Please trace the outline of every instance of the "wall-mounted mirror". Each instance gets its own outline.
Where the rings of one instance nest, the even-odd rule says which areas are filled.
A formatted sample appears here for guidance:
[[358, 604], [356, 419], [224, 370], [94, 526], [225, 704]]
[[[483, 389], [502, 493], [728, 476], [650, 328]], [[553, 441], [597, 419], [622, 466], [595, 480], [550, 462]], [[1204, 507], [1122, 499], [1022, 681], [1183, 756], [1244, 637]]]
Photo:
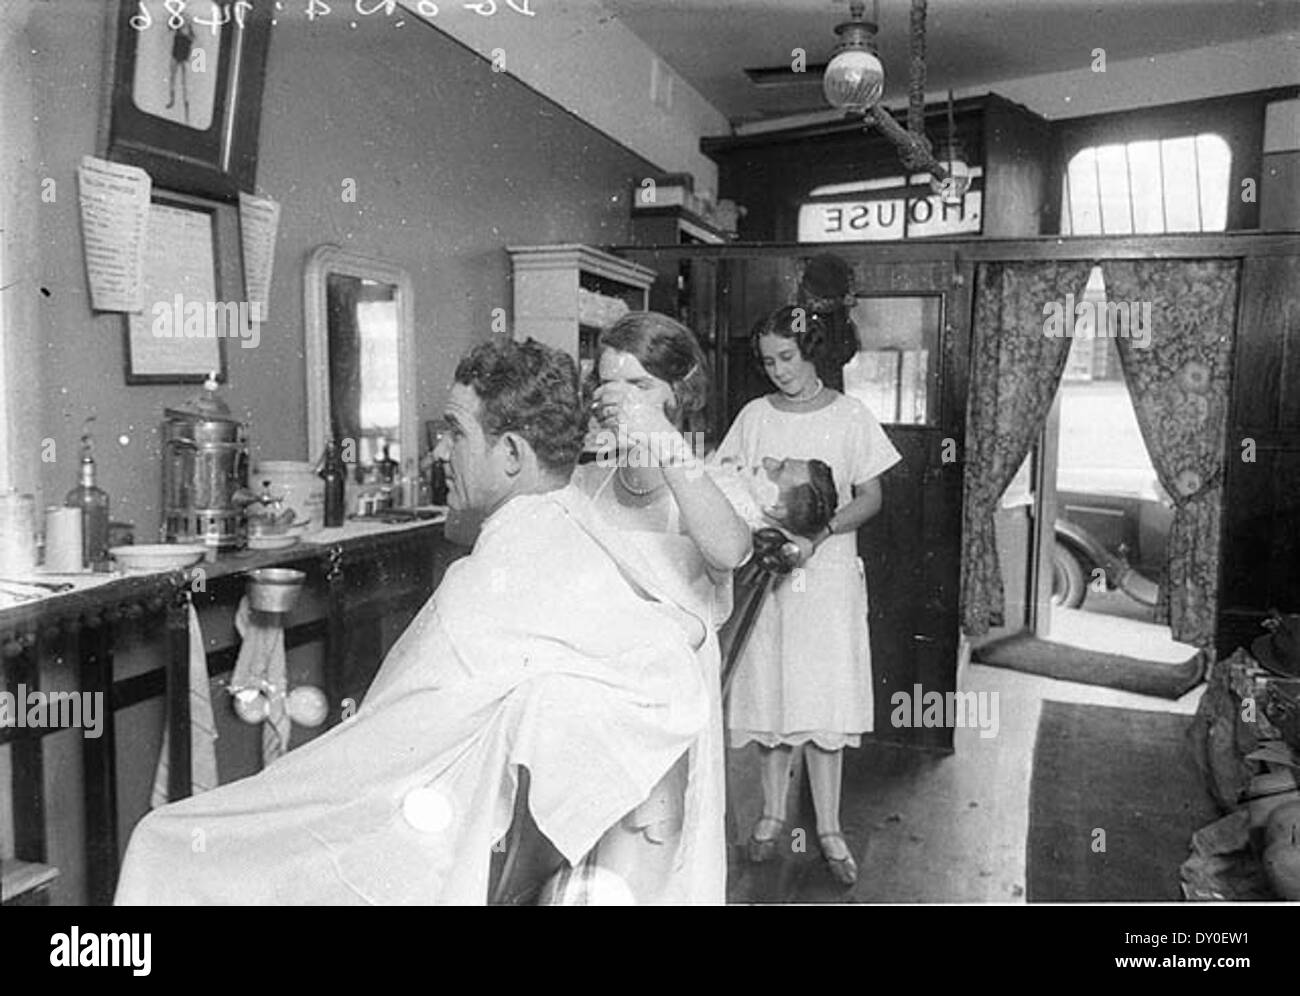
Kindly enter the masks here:
[[415, 352], [412, 287], [407, 271], [386, 262], [352, 253], [332, 244], [317, 248], [308, 259], [305, 275], [306, 358], [308, 369], [308, 428], [311, 460], [319, 459], [330, 437], [352, 442], [358, 482], [375, 468], [415, 467], [418, 454]]

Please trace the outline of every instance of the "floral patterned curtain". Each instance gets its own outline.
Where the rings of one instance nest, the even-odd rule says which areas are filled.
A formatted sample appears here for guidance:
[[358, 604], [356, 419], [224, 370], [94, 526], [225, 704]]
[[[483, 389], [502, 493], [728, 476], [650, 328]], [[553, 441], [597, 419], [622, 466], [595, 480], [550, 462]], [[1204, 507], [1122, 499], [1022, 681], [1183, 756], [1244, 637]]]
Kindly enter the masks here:
[[[1066, 292], [1082, 295], [1092, 267], [1088, 262], [1044, 261], [982, 264], [977, 271], [967, 426], [961, 591], [963, 631], [975, 637], [1004, 622], [1003, 588], [996, 545], [994, 519], [1001, 497], [1041, 431], [1066, 364], [1072, 338], [1045, 334], [1048, 305], [1056, 302], [1063, 313]], [[1074, 316], [1063, 316], [1070, 328]]]
[[1213, 653], [1218, 605], [1220, 518], [1239, 269], [1238, 260], [1135, 260], [1102, 263], [1108, 301], [1150, 310], [1149, 337], [1116, 339], [1141, 431], [1161, 483], [1175, 502], [1175, 514], [1167, 545], [1165, 577], [1162, 581], [1156, 619], [1170, 624], [1173, 638]]

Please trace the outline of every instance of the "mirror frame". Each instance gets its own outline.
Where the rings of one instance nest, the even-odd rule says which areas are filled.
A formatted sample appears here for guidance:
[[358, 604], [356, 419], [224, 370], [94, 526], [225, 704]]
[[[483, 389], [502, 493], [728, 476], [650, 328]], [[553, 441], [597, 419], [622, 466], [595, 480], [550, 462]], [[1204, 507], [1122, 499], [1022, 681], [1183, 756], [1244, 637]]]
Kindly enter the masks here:
[[309, 256], [305, 268], [304, 291], [305, 355], [307, 370], [307, 392], [309, 460], [316, 461], [323, 453], [330, 435], [331, 413], [328, 320], [326, 289], [328, 274], [337, 273], [394, 285], [399, 319], [398, 342], [400, 424], [398, 437], [404, 466], [409, 458], [418, 467], [419, 451], [419, 416], [416, 392], [416, 364], [412, 281], [406, 270], [388, 262], [347, 251], [336, 244], [318, 246]]

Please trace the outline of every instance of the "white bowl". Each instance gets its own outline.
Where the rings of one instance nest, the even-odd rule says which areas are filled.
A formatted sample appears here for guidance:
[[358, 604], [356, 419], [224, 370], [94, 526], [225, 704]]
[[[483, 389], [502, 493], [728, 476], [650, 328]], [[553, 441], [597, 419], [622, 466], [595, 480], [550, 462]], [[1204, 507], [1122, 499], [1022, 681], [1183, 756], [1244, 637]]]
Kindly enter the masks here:
[[208, 548], [202, 545], [155, 544], [151, 545], [128, 545], [110, 548], [109, 552], [122, 570], [130, 572], [163, 572], [187, 567], [197, 563], [206, 556]]
[[249, 549], [256, 550], [271, 550], [287, 548], [300, 543], [300, 533], [291, 533], [250, 535], [247, 544]]

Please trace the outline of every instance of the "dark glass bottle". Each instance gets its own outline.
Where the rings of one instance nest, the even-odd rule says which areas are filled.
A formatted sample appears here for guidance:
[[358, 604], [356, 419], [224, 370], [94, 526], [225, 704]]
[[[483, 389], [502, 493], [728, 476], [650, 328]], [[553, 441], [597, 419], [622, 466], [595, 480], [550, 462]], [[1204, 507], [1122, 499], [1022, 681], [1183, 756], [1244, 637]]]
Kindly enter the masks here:
[[448, 502], [448, 489], [444, 463], [440, 460], [434, 460], [431, 471], [431, 503], [436, 506], [445, 506]]
[[326, 528], [335, 528], [343, 525], [345, 513], [345, 469], [337, 441], [331, 439], [327, 446], [324, 463], [320, 475], [325, 483], [325, 493], [324, 524]]
[[109, 496], [104, 490], [96, 486], [92, 439], [88, 430], [82, 435], [82, 450], [79, 484], [70, 490], [65, 497], [65, 506], [80, 508], [82, 522], [83, 568], [96, 571], [108, 570], [108, 551]]

